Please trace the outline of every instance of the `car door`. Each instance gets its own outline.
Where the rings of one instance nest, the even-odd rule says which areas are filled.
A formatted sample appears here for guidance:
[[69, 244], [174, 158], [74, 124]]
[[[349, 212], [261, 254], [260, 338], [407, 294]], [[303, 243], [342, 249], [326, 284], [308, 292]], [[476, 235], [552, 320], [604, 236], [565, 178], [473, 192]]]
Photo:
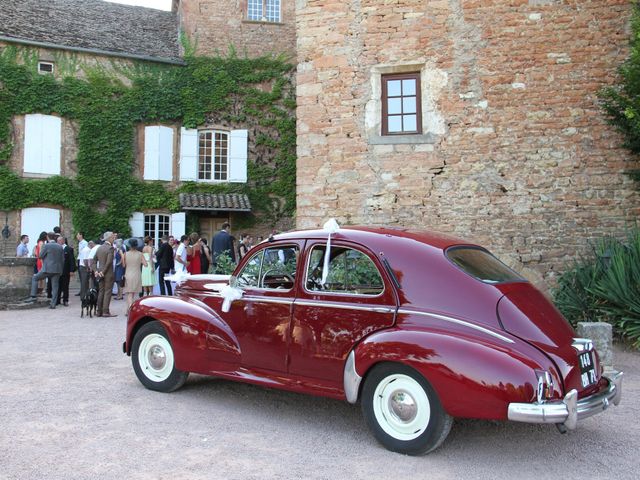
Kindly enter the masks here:
[[292, 306], [296, 293], [296, 281], [301, 242], [289, 241], [284, 243], [275, 243], [249, 254], [249, 259], [237, 275], [237, 285], [244, 293], [241, 299], [233, 302], [230, 311], [222, 316], [236, 335], [241, 349], [241, 366], [254, 369], [262, 369], [286, 373], [290, 325]]
[[289, 370], [290, 374], [342, 383], [344, 366], [347, 356], [354, 345], [370, 333], [393, 325], [397, 302], [394, 290], [375, 255], [362, 246], [340, 241], [332, 241], [328, 276], [324, 285], [321, 278], [326, 248], [326, 241], [308, 241], [301, 271], [303, 275], [298, 283], [299, 291], [294, 304], [291, 330], [290, 359]]

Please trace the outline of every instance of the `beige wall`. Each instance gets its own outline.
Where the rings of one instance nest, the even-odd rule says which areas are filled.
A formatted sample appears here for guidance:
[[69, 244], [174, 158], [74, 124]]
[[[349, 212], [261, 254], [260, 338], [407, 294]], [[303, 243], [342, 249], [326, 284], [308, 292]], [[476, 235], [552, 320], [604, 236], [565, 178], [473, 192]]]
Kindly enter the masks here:
[[[620, 146], [621, 138], [608, 126], [597, 103], [597, 90], [615, 80], [616, 69], [628, 55], [630, 3], [622, 0], [567, 2], [531, 0], [518, 2], [401, 0], [397, 2], [318, 0], [302, 0], [297, 10], [298, 191], [297, 227], [318, 226], [333, 215], [342, 223], [395, 225], [439, 230], [482, 243], [538, 283], [551, 284], [566, 260], [587, 249], [589, 240], [608, 234], [624, 235], [624, 229], [638, 218], [640, 202], [631, 180], [621, 172], [638, 166]], [[379, 77], [382, 73], [406, 70], [422, 72], [424, 135], [417, 143], [386, 142], [379, 135]]]

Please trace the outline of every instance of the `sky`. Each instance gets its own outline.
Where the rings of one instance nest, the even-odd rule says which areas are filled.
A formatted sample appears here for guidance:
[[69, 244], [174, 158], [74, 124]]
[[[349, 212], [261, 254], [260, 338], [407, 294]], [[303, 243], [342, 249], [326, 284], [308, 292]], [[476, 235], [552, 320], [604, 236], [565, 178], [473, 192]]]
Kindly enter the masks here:
[[124, 4], [141, 6], [150, 8], [154, 8], [167, 11], [171, 10], [171, 0], [105, 0], [114, 3], [119, 3]]

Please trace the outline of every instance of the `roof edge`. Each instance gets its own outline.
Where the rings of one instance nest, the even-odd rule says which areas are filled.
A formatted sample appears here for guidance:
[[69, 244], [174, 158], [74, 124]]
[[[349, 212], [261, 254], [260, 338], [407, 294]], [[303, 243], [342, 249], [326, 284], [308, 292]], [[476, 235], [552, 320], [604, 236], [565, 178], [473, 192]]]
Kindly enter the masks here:
[[184, 66], [187, 63], [181, 60], [163, 57], [157, 57], [105, 50], [80, 47], [76, 47], [60, 44], [30, 40], [2, 35], [0, 35], [0, 41], [40, 47], [61, 50], [65, 50], [83, 53], [88, 53], [106, 56], [148, 61], [153, 62]]

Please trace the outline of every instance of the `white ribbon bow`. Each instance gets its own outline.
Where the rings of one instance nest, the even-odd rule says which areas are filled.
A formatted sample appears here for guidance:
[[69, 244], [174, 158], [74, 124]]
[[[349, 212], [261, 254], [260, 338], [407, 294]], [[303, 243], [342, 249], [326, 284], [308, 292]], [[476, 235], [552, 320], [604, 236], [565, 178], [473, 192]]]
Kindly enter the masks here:
[[191, 275], [189, 272], [185, 271], [179, 271], [177, 272], [176, 272], [172, 275], [165, 275], [164, 280], [166, 281], [173, 282], [177, 285], [179, 285], [183, 282], [187, 280], [187, 278]]
[[321, 285], [325, 284], [328, 276], [329, 270], [330, 253], [331, 245], [331, 235], [337, 232], [341, 228], [337, 222], [333, 217], [324, 224], [323, 229], [328, 235], [327, 244], [324, 258], [322, 274]]
[[234, 300], [238, 300], [242, 298], [244, 291], [238, 288], [231, 287], [230, 285], [225, 285], [219, 290], [224, 299], [222, 305], [222, 311], [226, 313], [229, 312], [231, 305]]

